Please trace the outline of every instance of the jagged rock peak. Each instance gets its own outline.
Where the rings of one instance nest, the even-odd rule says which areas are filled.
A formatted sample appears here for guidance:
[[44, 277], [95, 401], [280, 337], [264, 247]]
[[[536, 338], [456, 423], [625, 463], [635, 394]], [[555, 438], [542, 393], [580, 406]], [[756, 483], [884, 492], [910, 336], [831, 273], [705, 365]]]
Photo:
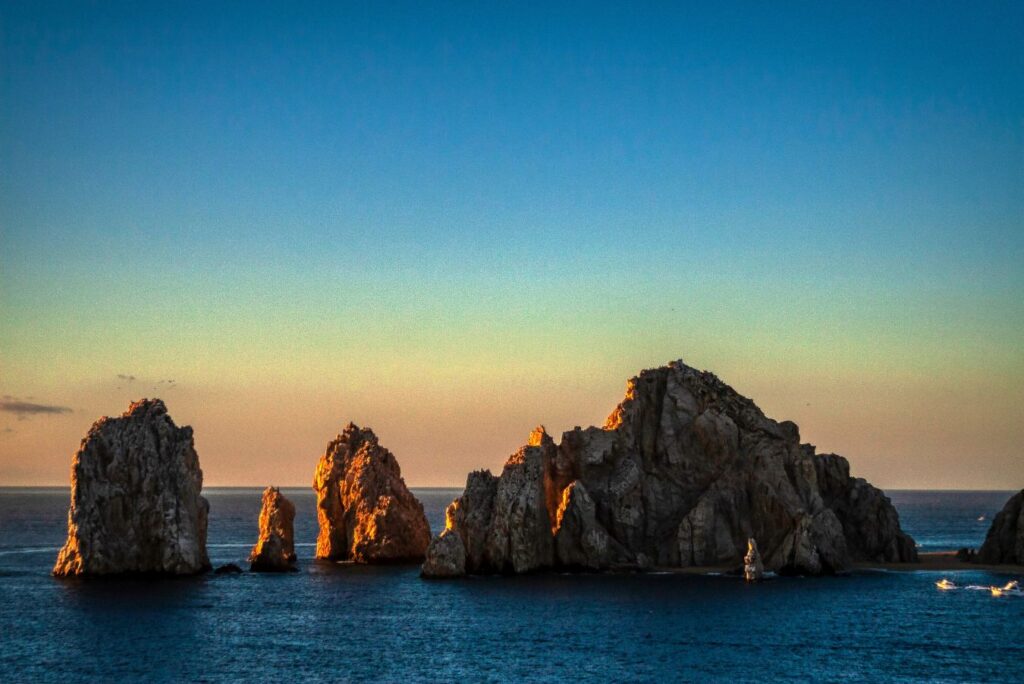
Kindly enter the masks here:
[[1010, 498], [994, 519], [983, 544], [976, 557], [977, 562], [992, 564], [1011, 564], [1024, 565], [1024, 489]]
[[525, 446], [508, 458], [500, 478], [471, 476], [465, 493], [450, 507], [448, 528], [456, 530], [466, 549], [466, 572], [522, 572], [550, 567], [597, 569], [614, 567], [742, 565], [749, 538], [757, 538], [765, 568], [780, 572], [818, 574], [842, 571], [855, 560], [916, 561], [914, 542], [901, 531], [897, 513], [884, 494], [861, 479], [850, 478], [847, 460], [832, 454], [817, 456], [812, 445], [801, 444], [797, 426], [790, 421], [776, 422], [715, 375], [677, 362], [644, 371], [628, 381], [625, 396], [602, 427], [568, 430], [557, 445], [541, 427], [532, 432]]
[[168, 413], [165, 403], [160, 398], [144, 398], [132, 402], [126, 411], [122, 413], [122, 418], [128, 418], [140, 416], [151, 415], [155, 416]]
[[349, 423], [340, 435], [329, 444], [315, 471], [313, 487], [316, 492], [319, 528], [317, 558], [371, 563], [402, 562], [421, 560], [430, 541], [429, 527], [421, 504], [409, 491], [402, 477], [399, 465], [393, 454], [381, 445], [372, 430]]
[[294, 548], [294, 529], [295, 507], [276, 487], [267, 487], [262, 496], [262, 504], [259, 520], [259, 538], [249, 556], [250, 570], [260, 572], [278, 572], [295, 570], [296, 556]]
[[73, 459], [71, 475], [71, 504], [68, 517], [68, 539], [59, 554], [53, 570], [55, 575], [102, 575], [126, 573], [191, 574], [210, 569], [206, 548], [208, 504], [201, 494], [202, 476], [191, 427], [176, 427], [161, 399], [145, 399], [133, 402], [119, 418], [104, 417], [94, 423]]
[[527, 442], [527, 446], [539, 447], [554, 443], [552, 438], [548, 434], [544, 426], [543, 425], [539, 425], [531, 432]]

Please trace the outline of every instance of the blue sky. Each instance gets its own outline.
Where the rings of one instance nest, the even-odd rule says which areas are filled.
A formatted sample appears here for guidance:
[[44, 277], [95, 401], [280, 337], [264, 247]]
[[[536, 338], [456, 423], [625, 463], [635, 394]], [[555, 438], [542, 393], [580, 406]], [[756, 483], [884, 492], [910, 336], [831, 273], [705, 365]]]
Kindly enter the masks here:
[[[12, 396], [43, 395], [61, 406], [77, 395], [81, 413], [118, 409], [112, 388], [95, 389], [114, 373], [188, 376], [211, 392], [259, 392], [257, 375], [292, 388], [338, 395], [337, 413], [379, 415], [363, 395], [307, 379], [364, 374], [391, 378], [406, 359], [440, 377], [457, 372], [466, 395], [506, 388], [487, 402], [499, 423], [511, 394], [542, 419], [551, 394], [527, 389], [537, 373], [573, 382], [608, 411], [622, 383], [629, 374], [680, 356], [719, 371], [738, 386], [747, 378], [790, 413], [807, 403], [772, 393], [771, 373], [802, 373], [801, 392], [828, 385], [841, 393], [852, 376], [900, 377], [905, 392], [935, 401], [941, 369], [956, 366], [980, 378], [977, 393], [1016, 403], [1024, 373], [1020, 342], [1024, 328], [1024, 10], [1019, 3], [735, 4], [716, 9], [705, 4], [495, 3], [299, 3], [4, 3], [0, 12], [0, 371], [0, 388]], [[918, 466], [933, 458], [933, 447], [843, 440], [823, 425], [846, 415], [807, 415], [839, 451], [897, 451]], [[80, 433], [82, 423], [59, 413], [65, 433], [37, 418], [6, 443], [7, 452], [64, 452], [40, 435]], [[1004, 415], [998, 443], [985, 446], [989, 480], [1011, 463], [1016, 412]], [[460, 447], [455, 473], [486, 447], [490, 463], [515, 446], [505, 434], [496, 443]], [[598, 410], [576, 396], [551, 422], [584, 423]], [[416, 462], [431, 463], [413, 435], [397, 429]], [[467, 430], [484, 418], [472, 412], [448, 425]], [[210, 399], [200, 392], [185, 403], [186, 412]], [[405, 382], [386, 378], [383, 385], [404, 393]]]

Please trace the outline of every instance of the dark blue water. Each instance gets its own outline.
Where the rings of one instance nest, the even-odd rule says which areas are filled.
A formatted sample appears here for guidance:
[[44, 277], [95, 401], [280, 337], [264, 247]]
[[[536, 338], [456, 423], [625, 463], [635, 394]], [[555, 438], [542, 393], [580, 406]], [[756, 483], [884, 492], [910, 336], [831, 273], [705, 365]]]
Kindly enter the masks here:
[[[445, 582], [422, 581], [413, 567], [363, 567], [312, 562], [315, 534], [314, 499], [310, 490], [288, 490], [298, 509], [296, 532], [302, 571], [291, 575], [212, 576], [166, 581], [58, 581], [47, 574], [65, 534], [67, 490], [0, 490], [0, 669], [6, 681], [223, 681], [284, 679], [346, 681], [489, 681], [579, 679], [606, 681], [917, 681], [1024, 681], [1024, 597], [994, 598], [984, 591], [937, 591], [938, 572], [862, 572], [841, 578], [782, 578], [751, 587], [736, 578], [665, 575], [487, 577]], [[906, 528], [927, 551], [980, 545], [990, 519], [1011, 493], [891, 492]], [[211, 504], [210, 553], [213, 564], [243, 561], [255, 537], [260, 498], [258, 490], [207, 490]], [[457, 491], [418, 490], [435, 530], [442, 525], [444, 507]], [[944, 573], [961, 584], [1002, 584], [1017, 577], [980, 571]]]

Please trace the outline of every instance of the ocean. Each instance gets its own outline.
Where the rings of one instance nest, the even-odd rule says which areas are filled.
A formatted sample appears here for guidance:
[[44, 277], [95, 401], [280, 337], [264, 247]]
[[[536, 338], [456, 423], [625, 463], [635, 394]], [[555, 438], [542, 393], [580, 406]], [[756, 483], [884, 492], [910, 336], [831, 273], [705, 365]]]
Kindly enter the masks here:
[[[520, 577], [477, 577], [453, 581], [421, 581], [417, 567], [370, 567], [312, 561], [316, 531], [314, 493], [309, 489], [284, 489], [297, 508], [296, 533], [301, 572], [282, 575], [244, 574], [161, 580], [57, 580], [48, 574], [65, 536], [69, 490], [0, 488], [0, 668], [5, 682], [198, 681], [540, 681], [563, 680], [614, 681], [949, 681], [1024, 682], [1024, 596], [992, 597], [988, 591], [938, 591], [934, 582], [945, 576], [962, 585], [999, 585], [1024, 577], [981, 571], [931, 572], [860, 571], [836, 578], [781, 578], [751, 586], [734, 577], [667, 574], [583, 575], [546, 574]], [[925, 552], [979, 546], [993, 517], [1012, 492], [891, 491], [904, 526]], [[203, 492], [210, 502], [209, 552], [213, 565], [243, 562], [256, 537], [260, 497], [259, 489], [208, 489]], [[442, 528], [445, 506], [460, 490], [417, 489], [435, 532]]]

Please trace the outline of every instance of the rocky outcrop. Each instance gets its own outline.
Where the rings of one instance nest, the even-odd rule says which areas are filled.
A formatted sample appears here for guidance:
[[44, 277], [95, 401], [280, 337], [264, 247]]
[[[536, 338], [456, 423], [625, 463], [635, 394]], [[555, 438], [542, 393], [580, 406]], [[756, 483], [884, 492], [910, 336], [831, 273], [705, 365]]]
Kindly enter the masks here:
[[642, 373], [628, 382], [626, 396], [602, 426], [566, 431], [558, 445], [539, 427], [524, 446], [509, 458], [499, 478], [482, 471], [470, 475], [465, 492], [447, 510], [446, 529], [456, 531], [464, 546], [467, 573], [518, 573], [549, 568], [599, 570], [617, 567], [742, 565], [749, 538], [757, 538], [763, 568], [781, 573], [826, 574], [845, 570], [855, 561], [916, 561], [914, 541], [901, 530], [897, 513], [884, 494], [861, 479], [850, 477], [848, 461], [833, 454], [817, 455], [812, 445], [801, 444], [796, 424], [768, 419], [756, 405], [714, 376], [677, 362]]
[[317, 510], [319, 525], [316, 558], [371, 563], [415, 562], [422, 560], [431, 540], [429, 526], [421, 503], [410, 493], [401, 476], [399, 465], [392, 453], [381, 446], [372, 430], [360, 428], [350, 423], [341, 434], [329, 444], [316, 469], [313, 486], [317, 496]]
[[268, 487], [264, 492], [262, 498], [262, 506], [259, 518], [259, 538], [249, 557], [250, 571], [265, 572], [286, 572], [295, 570], [296, 556], [294, 549], [294, 529], [295, 507], [276, 487]]
[[752, 538], [748, 540], [748, 548], [747, 553], [744, 558], [744, 577], [747, 582], [756, 582], [762, 580], [764, 575], [764, 569], [762, 560], [758, 551], [756, 541]]
[[982, 546], [974, 558], [976, 562], [987, 564], [1009, 564], [1024, 565], [1024, 489], [1009, 499], [1003, 508], [995, 517]]
[[57, 576], [135, 573], [185, 575], [210, 569], [206, 548], [208, 502], [201, 496], [202, 476], [191, 427], [176, 427], [162, 400], [135, 401], [120, 418], [103, 417], [93, 425], [74, 457], [71, 472], [71, 503], [68, 518], [68, 536], [52, 571]]
[[427, 558], [421, 570], [422, 576], [429, 578], [445, 578], [456, 577], [464, 575], [466, 570], [466, 555], [464, 543], [458, 532], [453, 529], [446, 529], [431, 542], [426, 553]]

